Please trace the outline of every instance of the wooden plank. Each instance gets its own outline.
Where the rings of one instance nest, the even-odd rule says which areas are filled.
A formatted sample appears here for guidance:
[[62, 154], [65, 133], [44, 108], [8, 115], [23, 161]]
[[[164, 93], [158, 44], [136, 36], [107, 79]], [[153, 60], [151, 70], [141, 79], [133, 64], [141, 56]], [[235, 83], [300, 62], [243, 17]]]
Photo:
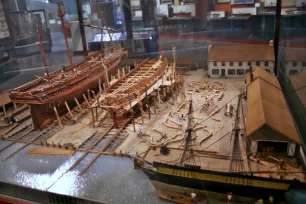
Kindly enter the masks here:
[[115, 134], [116, 135], [113, 135], [111, 139], [110, 138], [109, 143], [104, 147], [106, 148], [103, 148], [102, 152], [103, 152], [108, 148], [112, 141], [113, 140], [115, 140], [120, 134], [129, 122], [130, 122], [131, 118], [129, 118], [123, 125]]
[[70, 171], [76, 167], [86, 156], [90, 153], [89, 150], [93, 149], [105, 136], [111, 131], [114, 125], [113, 123], [103, 134], [93, 145], [89, 147], [83, 155], [67, 170]]
[[4, 163], [7, 160], [13, 156], [18, 152], [26, 147], [37, 139], [43, 135], [48, 131], [53, 128], [56, 124], [54, 122], [53, 124], [49, 126], [49, 127], [45, 129], [39, 134], [35, 137], [25, 144], [9, 155], [2, 160], [0, 164]]
[[96, 160], [108, 147], [110, 145], [111, 141], [115, 139], [119, 136], [123, 129], [124, 129], [131, 119], [130, 117], [123, 125], [115, 134], [109, 141], [109, 142], [103, 150], [95, 155], [95, 157], [82, 169], [83, 170], [79, 172], [78, 176], [82, 176], [86, 171]]
[[26, 136], [27, 135], [34, 130], [33, 126], [31, 129], [22, 135], [16, 140], [7, 145], [0, 149], [0, 153], [1, 152], [14, 144], [19, 140]]
[[100, 153], [96, 154], [94, 158], [82, 169], [83, 170], [79, 172], [78, 176], [82, 176], [87, 170], [96, 160], [100, 155]]
[[75, 152], [75, 150], [64, 149], [60, 149], [44, 148], [29, 148], [27, 152], [24, 153], [27, 154], [35, 154], [52, 155], [73, 155]]

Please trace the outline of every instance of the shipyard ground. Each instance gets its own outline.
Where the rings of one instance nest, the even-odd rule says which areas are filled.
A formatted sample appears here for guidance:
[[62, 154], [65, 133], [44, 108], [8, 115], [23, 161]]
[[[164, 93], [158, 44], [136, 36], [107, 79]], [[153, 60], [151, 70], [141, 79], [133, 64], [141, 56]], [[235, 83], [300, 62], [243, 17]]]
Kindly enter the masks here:
[[[37, 130], [33, 131], [28, 127], [4, 140], [0, 141], [0, 181], [40, 190], [84, 198], [101, 202], [112, 203], [166, 203], [159, 199], [154, 187], [158, 190], [169, 189], [177, 190], [176, 187], [164, 186], [159, 183], [151, 183], [141, 170], [135, 170], [130, 159], [124, 156], [125, 152], [137, 156], [151, 162], [156, 161], [173, 164], [178, 164], [183, 148], [184, 130], [187, 118], [182, 118], [182, 114], [186, 117], [189, 101], [193, 100], [194, 110], [193, 116], [198, 129], [193, 137], [192, 148], [195, 155], [192, 159], [184, 161], [188, 164], [199, 166], [203, 169], [228, 172], [230, 167], [233, 139], [232, 132], [238, 100], [238, 95], [244, 91], [244, 78], [208, 78], [206, 71], [202, 70], [187, 72], [184, 78], [184, 89], [181, 89], [166, 101], [160, 102], [156, 100], [156, 108], [151, 104], [151, 119], [147, 109], [143, 125], [141, 115], [135, 119], [135, 132], [131, 120], [125, 128], [113, 127], [111, 120], [107, 120], [99, 127], [96, 121], [96, 128], [92, 127], [92, 118], [90, 110], [85, 112], [75, 125], [68, 113], [62, 119], [64, 128], [60, 128], [58, 122], [53, 123], [46, 132]], [[32, 149], [45, 148], [52, 148], [59, 145], [63, 151], [65, 144], [68, 150], [77, 151], [72, 156], [68, 155], [25, 154]], [[243, 144], [241, 147], [244, 171], [250, 171]], [[234, 109], [232, 117], [225, 115], [225, 105], [230, 102]], [[160, 146], [160, 145], [167, 142], [170, 153], [166, 155], [160, 154]], [[210, 193], [210, 199], [226, 200], [226, 195]], [[212, 96], [214, 100], [207, 109], [203, 110], [203, 101]], [[2, 189], [4, 194], [8, 193], [13, 196], [17, 196], [14, 188], [10, 189]], [[262, 167], [255, 163], [250, 163], [251, 170], [257, 170]], [[196, 82], [202, 82], [208, 86], [206, 88], [200, 89]], [[72, 111], [75, 115], [81, 112], [76, 105]], [[21, 198], [31, 200], [31, 192]], [[219, 102], [219, 93], [224, 90], [223, 96]], [[99, 118], [103, 118], [103, 112], [98, 112]], [[159, 132], [166, 134], [163, 139]], [[178, 104], [186, 103], [178, 109]], [[241, 130], [245, 129], [241, 120]], [[244, 144], [242, 136], [239, 143]], [[81, 106], [85, 109], [85, 101]], [[242, 98], [244, 107], [246, 101]], [[270, 170], [270, 164], [266, 167]], [[183, 192], [189, 192], [186, 188]], [[193, 86], [189, 83], [193, 81]]]
[[[142, 171], [133, 169], [133, 164], [129, 158], [114, 156], [101, 155], [97, 158], [96, 154], [99, 148], [105, 146], [105, 140], [99, 144], [90, 152], [84, 156], [85, 149], [92, 145], [93, 141], [87, 140], [87, 146], [83, 144], [78, 148], [82, 151], [77, 151], [73, 156], [61, 155], [62, 156], [42, 155], [34, 155], [24, 154], [31, 148], [36, 148], [41, 147], [38, 142], [54, 139], [53, 136], [57, 133], [59, 128], [55, 127], [45, 134], [35, 143], [27, 143], [41, 131], [35, 131], [23, 138], [23, 142], [13, 141], [13, 138], [18, 138], [21, 134], [13, 136], [11, 141], [0, 141], [1, 150], [0, 155], [1, 162], [0, 166], [1, 170], [0, 179], [3, 182], [11, 183], [31, 188], [90, 199], [110, 203], [132, 203], [136, 200], [140, 203], [162, 203], [166, 201], [160, 201], [151, 183], [143, 173]], [[148, 146], [145, 142], [141, 142], [137, 135], [140, 130], [145, 133], [145, 125], [141, 125], [141, 120], [139, 117], [136, 121], [136, 133], [131, 122], [122, 133], [123, 140], [116, 149], [109, 150], [110, 153], [114, 151], [118, 153], [122, 152], [139, 153], [146, 151]], [[186, 91], [188, 91], [188, 79], [198, 80], [221, 81], [225, 84], [226, 90], [220, 104], [215, 104], [220, 107], [224, 105], [231, 99], [236, 97], [240, 92], [243, 87], [243, 79], [208, 79], [204, 70], [199, 70], [185, 75]], [[180, 100], [180, 95], [176, 101], [170, 98], [168, 104], [158, 104], [157, 115], [152, 114], [151, 120], [145, 119], [145, 124], [151, 124], [152, 126], [168, 113]], [[69, 134], [64, 143], [75, 143], [80, 142], [78, 138], [79, 131], [75, 135], [70, 132], [87, 124], [90, 117], [89, 113], [83, 116], [82, 122], [75, 125], [69, 120], [66, 121], [66, 129], [61, 130]], [[232, 119], [224, 115], [223, 108], [215, 117], [225, 121], [228, 120], [219, 135], [211, 137], [207, 142], [212, 142], [222, 135], [226, 128], [232, 129]], [[217, 151], [223, 154], [228, 154], [229, 145], [225, 142], [211, 147], [210, 151]], [[150, 151], [146, 158], [154, 157], [154, 151]], [[219, 168], [226, 169], [229, 164], [220, 164]], [[93, 133], [89, 131], [84, 131], [86, 135], [92, 136]], [[79, 160], [81, 161], [71, 170], [69, 169]], [[194, 114], [198, 117], [205, 118], [200, 114]], [[90, 166], [88, 165], [94, 158], [95, 160]], [[112, 130], [111, 134], [115, 134], [116, 130]], [[171, 150], [171, 154], [175, 154], [175, 150]], [[11, 146], [7, 147], [10, 143], [14, 143]], [[172, 134], [170, 129], [168, 135]], [[91, 126], [85, 129], [92, 129]], [[169, 155], [164, 158], [171, 158]], [[233, 102], [234, 107], [237, 102]], [[118, 197], [118, 193], [123, 196]], [[96, 141], [94, 137], [91, 138]], [[79, 175], [81, 171], [83, 174]]]
[[[199, 166], [204, 169], [223, 171], [228, 171], [229, 167], [231, 151], [231, 144], [233, 140], [230, 133], [233, 127], [234, 116], [225, 116], [225, 105], [230, 102], [235, 109], [238, 102], [238, 95], [243, 91], [244, 83], [244, 79], [223, 79], [207, 78], [206, 73], [202, 70], [198, 70], [184, 77], [185, 85], [186, 102], [193, 101], [195, 122], [202, 124], [198, 126], [207, 126], [206, 130], [200, 129], [196, 131], [195, 144], [192, 148], [195, 153], [199, 150], [206, 151], [207, 155], [195, 156], [192, 161], [186, 161], [186, 163], [192, 163]], [[172, 141], [179, 140], [168, 145], [170, 151], [169, 155], [163, 155], [159, 153], [159, 144], [162, 144], [161, 135], [153, 130], [157, 130], [166, 134], [167, 139], [164, 141], [169, 141], [179, 133], [185, 133], [183, 131], [166, 127], [164, 123], [169, 116], [170, 111], [173, 112], [171, 117], [168, 123], [176, 125], [175, 122], [183, 125], [183, 130], [187, 122], [186, 118], [182, 119], [182, 113], [185, 117], [188, 110], [188, 102], [183, 106], [179, 112], [174, 112], [173, 109], [182, 102], [183, 97], [182, 93], [175, 99], [169, 99], [168, 103], [158, 104], [157, 114], [152, 116], [151, 120], [145, 120], [143, 125], [139, 117], [135, 133], [131, 125], [127, 127], [129, 136], [121, 146], [115, 151], [121, 151], [128, 152], [134, 155], [138, 154], [150, 162], [157, 161], [161, 161], [174, 164], [179, 161], [182, 150], [184, 145], [184, 141], [179, 139], [184, 137], [184, 134], [178, 136]], [[221, 85], [213, 82], [223, 83], [225, 88], [224, 95], [219, 102], [215, 96], [213, 106], [209, 108], [206, 112], [202, 110], [201, 104], [206, 100], [202, 93], [209, 93], [203, 89], [196, 93], [197, 85], [189, 86], [188, 83], [193, 80], [198, 81], [204, 81], [216, 88], [221, 88]], [[220, 108], [220, 111], [213, 116], [213, 120], [208, 116]], [[224, 157], [221, 163], [217, 155]], [[155, 151], [151, 146], [156, 143]], [[207, 137], [206, 141], [201, 141], [206, 138]]]

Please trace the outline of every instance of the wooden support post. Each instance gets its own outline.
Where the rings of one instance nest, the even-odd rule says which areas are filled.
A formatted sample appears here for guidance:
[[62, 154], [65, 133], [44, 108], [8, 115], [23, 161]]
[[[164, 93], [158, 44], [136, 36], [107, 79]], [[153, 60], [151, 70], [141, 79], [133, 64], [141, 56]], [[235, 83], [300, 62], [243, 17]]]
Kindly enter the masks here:
[[17, 108], [15, 101], [13, 104], [14, 106], [15, 111]]
[[95, 108], [96, 112], [96, 121], [99, 121], [98, 111], [98, 107]]
[[106, 91], [106, 86], [104, 82], [103, 85], [103, 90]]
[[83, 112], [83, 110], [81, 106], [76, 98], [74, 98], [75, 101], [77, 105], [81, 112]]
[[55, 106], [53, 108], [57, 118], [60, 128], [63, 128], [60, 117], [59, 116], [58, 112]]
[[159, 103], [160, 105], [161, 103], [160, 95], [159, 88], [157, 88], [157, 89], [157, 95]]
[[87, 94], [89, 102], [91, 102], [91, 99], [90, 92], [91, 91], [87, 90]]
[[93, 108], [91, 108], [92, 116], [92, 120], [93, 128], [95, 128], [95, 121], [94, 112]]
[[142, 123], [143, 126], [144, 122], [144, 114], [143, 116], [144, 112], [143, 109], [143, 105], [141, 101], [141, 95], [139, 90], [138, 93], [138, 100], [140, 107], [141, 115]]
[[168, 87], [165, 87], [165, 96], [166, 108], [168, 108], [167, 93], [168, 95], [167, 88]]
[[2, 106], [4, 114], [5, 116], [7, 114], [6, 111], [5, 105], [3, 106]]
[[122, 76], [125, 77], [125, 68], [122, 68]]
[[145, 83], [145, 91], [146, 93], [145, 94], [146, 102], [148, 106], [149, 118], [150, 119], [151, 119], [151, 115], [150, 106], [148, 99], [147, 90], [147, 86]]
[[129, 90], [128, 95], [129, 101], [131, 112], [132, 110], [132, 119], [134, 131], [135, 133], [136, 131], [134, 118], [134, 113], [133, 109], [131, 105], [130, 92]]
[[72, 119], [72, 120], [76, 121], [76, 120], [73, 115], [67, 102], [65, 100], [65, 105]]
[[91, 92], [93, 94], [93, 98], [96, 98], [96, 94], [95, 93], [92, 89]]
[[172, 101], [174, 104], [174, 88], [172, 82], [172, 77], [171, 79], [171, 87], [170, 85], [171, 89]]
[[99, 95], [101, 95], [102, 91], [101, 82], [101, 78], [99, 78]]
[[90, 107], [89, 101], [87, 99], [84, 93], [83, 96], [88, 106]]
[[156, 116], [156, 101], [152, 103], [154, 103], [154, 113]]
[[108, 69], [104, 64], [102, 61], [102, 58], [101, 60], [102, 66], [104, 67], [105, 75], [106, 86], [108, 89], [109, 85], [109, 82]]
[[98, 100], [96, 102], [98, 107], [100, 107], [100, 103], [99, 98], [98, 96], [96, 100]]
[[116, 116], [116, 112], [112, 109], [111, 108], [112, 119], [113, 117], [114, 127], [117, 128], [118, 126], [117, 125]]
[[120, 74], [120, 69], [118, 69], [117, 77], [119, 81], [120, 77], [121, 79]]

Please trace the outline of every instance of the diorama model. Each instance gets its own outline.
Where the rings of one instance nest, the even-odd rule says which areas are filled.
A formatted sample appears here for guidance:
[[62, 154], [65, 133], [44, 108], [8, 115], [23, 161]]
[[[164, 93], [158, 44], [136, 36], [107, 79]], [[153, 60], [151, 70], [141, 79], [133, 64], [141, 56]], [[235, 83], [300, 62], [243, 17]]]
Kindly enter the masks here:
[[[225, 134], [217, 139], [205, 148], [200, 148], [202, 143], [204, 143], [224, 127], [216, 116], [220, 109], [209, 114], [206, 119], [200, 119], [194, 115], [193, 100], [188, 101], [188, 111], [185, 115], [182, 111], [183, 121], [183, 138], [176, 140], [179, 136], [160, 141], [160, 155], [166, 155], [175, 149], [167, 144], [179, 142], [182, 144], [175, 148], [181, 152], [176, 154], [171, 154], [173, 160], [168, 160], [165, 156], [161, 158], [153, 155], [144, 159], [140, 156], [132, 156], [134, 160], [149, 177], [152, 181], [155, 187], [162, 191], [166, 191], [170, 188], [182, 193], [199, 192], [205, 195], [215, 191], [224, 194], [230, 193], [243, 197], [267, 198], [272, 197], [277, 201], [285, 201], [284, 194], [291, 186], [306, 186], [305, 171], [305, 164], [299, 160], [304, 156], [299, 137], [295, 128], [279, 84], [277, 78], [260, 67], [256, 67], [247, 74], [247, 112], [245, 121], [243, 105], [244, 100], [241, 94], [238, 95], [236, 110], [233, 110], [232, 104], [225, 106], [225, 115], [234, 115], [232, 129], [228, 129]], [[228, 144], [231, 148], [227, 155], [220, 155], [218, 146], [227, 136], [231, 136]], [[205, 139], [197, 140], [202, 135], [196, 132], [203, 128], [209, 133]], [[202, 125], [209, 120], [214, 121], [213, 132], [208, 131], [208, 125]], [[213, 145], [217, 145], [217, 152], [206, 150]]]
[[208, 52], [208, 75], [211, 77], [245, 77], [245, 75], [248, 71], [250, 66], [259, 66], [263, 68], [270, 73], [274, 73], [274, 64], [275, 59], [274, 54], [273, 44], [271, 41], [270, 44], [264, 45], [210, 45]]
[[[284, 193], [290, 188], [306, 188], [305, 166], [306, 160], [301, 143], [278, 80], [274, 75], [274, 53], [272, 45], [220, 45], [210, 46], [208, 57], [208, 79], [204, 69], [181, 74], [176, 71], [178, 61], [173, 46], [173, 63], [169, 63], [160, 46], [157, 58], [134, 62], [134, 68], [127, 67], [119, 68], [122, 55], [128, 53], [111, 41], [112, 47], [108, 49], [102, 49], [73, 64], [66, 36], [63, 28], [70, 65], [52, 73], [48, 72], [38, 25], [37, 27], [38, 36], [45, 67], [45, 76], [9, 91], [10, 99], [7, 93], [0, 95], [3, 112], [0, 116], [0, 135], [3, 140], [12, 141], [3, 145], [0, 152], [9, 148], [13, 144], [21, 142], [21, 146], [1, 159], [2, 164], [25, 148], [24, 154], [57, 155], [72, 155], [77, 151], [82, 155], [66, 164], [63, 175], [75, 169], [81, 177], [101, 155], [127, 157], [132, 159], [135, 167], [144, 171], [160, 193], [160, 198], [182, 203], [206, 203], [208, 199], [239, 201], [272, 198], [276, 201], [285, 201]], [[305, 77], [305, 71], [291, 77], [291, 82], [295, 90], [301, 90], [304, 86], [299, 77]], [[111, 40], [110, 29], [86, 24], [86, 26], [107, 30]], [[221, 76], [242, 76], [235, 78], [214, 78]], [[68, 188], [76, 183], [76, 179], [67, 183]], [[58, 6], [63, 27], [63, 16], [60, 6]], [[99, 175], [102, 164], [95, 178], [107, 179]]]
[[[73, 64], [68, 43], [65, 33], [63, 18], [64, 14], [58, 4], [59, 9], [58, 9], [61, 20], [62, 30], [64, 34], [68, 56], [69, 57], [70, 65], [63, 67], [63, 68], [52, 73], [49, 73], [45, 59], [39, 32], [39, 28], [37, 28], [38, 32], [38, 36], [41, 44], [41, 50], [45, 66], [45, 76], [41, 77], [33, 81], [23, 85], [10, 91], [10, 96], [15, 103], [31, 105], [31, 114], [35, 128], [42, 128], [50, 122], [56, 116], [56, 112], [63, 112], [67, 108], [69, 109], [69, 103], [76, 101], [78, 99], [83, 98], [83, 94], [86, 94], [88, 90], [93, 90], [97, 88], [99, 83], [103, 83], [106, 75], [116, 74], [120, 63], [122, 54], [128, 54], [125, 50], [120, 48], [119, 45], [108, 49], [99, 51], [88, 56], [84, 60], [74, 63]], [[106, 27], [102, 29], [108, 30]], [[54, 106], [56, 110], [54, 112]]]

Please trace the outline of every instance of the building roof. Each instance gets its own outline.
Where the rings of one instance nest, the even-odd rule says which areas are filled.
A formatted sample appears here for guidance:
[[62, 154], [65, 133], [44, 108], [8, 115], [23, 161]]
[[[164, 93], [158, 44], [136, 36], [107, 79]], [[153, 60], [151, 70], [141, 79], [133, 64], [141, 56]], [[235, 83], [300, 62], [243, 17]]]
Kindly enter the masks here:
[[9, 92], [3, 92], [5, 93], [1, 93], [0, 96], [0, 107], [1, 107], [8, 104], [12, 102], [9, 96]]
[[[263, 69], [258, 66], [253, 66], [253, 79], [261, 78], [262, 79], [280, 89], [281, 89], [281, 87], [278, 80], [275, 76]], [[247, 74], [246, 77], [246, 81], [247, 85], [249, 85], [251, 80], [250, 79], [251, 74]]]
[[[259, 76], [250, 83], [247, 88], [247, 103], [246, 126], [246, 132], [247, 136], [249, 136], [258, 130], [265, 126], [267, 126], [284, 136], [290, 140], [300, 144], [300, 139], [298, 135], [291, 116], [289, 112], [288, 107], [284, 98], [281, 88], [276, 86], [268, 81], [265, 80], [264, 77]], [[271, 74], [270, 74], [272, 78], [277, 78]], [[265, 73], [259, 71], [258, 73]], [[257, 67], [256, 69], [262, 69]], [[269, 135], [265, 136], [269, 138]], [[247, 74], [250, 75], [250, 73]]]
[[290, 80], [293, 87], [297, 94], [300, 99], [301, 103], [306, 107], [306, 70], [303, 70], [303, 71], [290, 76]]
[[273, 47], [272, 47], [267, 44], [268, 45], [215, 45], [210, 48], [208, 54], [208, 61], [224, 61], [237, 62], [242, 61], [246, 62], [253, 61], [275, 61], [274, 52]]
[[284, 50], [284, 55], [285, 61], [298, 61], [302, 62], [302, 61], [306, 62], [306, 48], [290, 47], [285, 47]]

